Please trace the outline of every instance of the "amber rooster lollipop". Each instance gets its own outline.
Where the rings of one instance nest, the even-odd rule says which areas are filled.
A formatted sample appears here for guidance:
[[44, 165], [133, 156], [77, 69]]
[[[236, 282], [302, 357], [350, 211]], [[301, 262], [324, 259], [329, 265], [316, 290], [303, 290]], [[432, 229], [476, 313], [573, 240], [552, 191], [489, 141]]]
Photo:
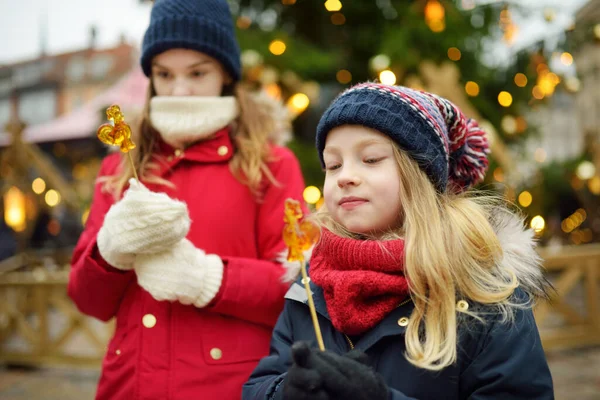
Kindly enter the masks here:
[[287, 261], [299, 261], [301, 265], [302, 281], [305, 287], [308, 298], [308, 303], [312, 319], [317, 340], [320, 350], [324, 351], [325, 349], [310, 288], [309, 283], [309, 278], [307, 274], [303, 251], [308, 250], [319, 239], [320, 231], [318, 227], [312, 222], [308, 220], [302, 220], [303, 216], [302, 210], [298, 201], [291, 199], [286, 199], [285, 203], [284, 216], [285, 225], [283, 231], [283, 239], [289, 249]]
[[127, 153], [132, 167], [135, 179], [139, 181], [130, 151], [136, 147], [131, 138], [131, 128], [124, 120], [124, 116], [118, 105], [112, 105], [106, 109], [107, 120], [113, 121], [113, 124], [109, 123], [102, 124], [98, 129], [97, 132], [98, 139], [105, 144], [110, 145], [119, 146], [121, 152]]

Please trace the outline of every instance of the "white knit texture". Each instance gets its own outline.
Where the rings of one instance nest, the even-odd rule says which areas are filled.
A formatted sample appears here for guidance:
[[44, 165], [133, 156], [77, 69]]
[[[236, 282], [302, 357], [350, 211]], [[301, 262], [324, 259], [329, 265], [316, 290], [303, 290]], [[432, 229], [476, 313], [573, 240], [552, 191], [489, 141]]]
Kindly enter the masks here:
[[234, 96], [214, 97], [192, 96], [156, 96], [151, 99], [150, 113], [151, 124], [157, 129], [164, 141], [174, 147], [179, 148], [198, 140], [203, 139], [230, 124], [239, 114], [237, 102]]
[[100, 253], [107, 262], [118, 268], [129, 269], [134, 255], [156, 253], [170, 248], [186, 236], [190, 227], [190, 221], [186, 204], [172, 199], [164, 193], [155, 193], [149, 190], [135, 179], [131, 179], [129, 188], [122, 199], [111, 207], [105, 217], [103, 225], [98, 233], [97, 242]]
[[140, 255], [136, 257], [135, 268], [139, 285], [147, 291], [158, 301], [178, 301], [186, 305], [193, 305], [199, 308], [204, 307], [212, 301], [217, 294], [221, 286], [223, 277], [223, 261], [215, 254], [206, 254], [203, 250], [196, 248], [188, 239], [184, 239], [168, 250], [160, 253]]

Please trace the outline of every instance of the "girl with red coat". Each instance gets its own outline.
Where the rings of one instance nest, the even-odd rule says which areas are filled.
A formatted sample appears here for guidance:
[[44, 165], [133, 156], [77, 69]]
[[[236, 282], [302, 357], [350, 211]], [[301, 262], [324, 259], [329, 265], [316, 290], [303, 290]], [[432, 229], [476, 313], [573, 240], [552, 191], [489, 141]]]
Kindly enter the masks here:
[[134, 179], [133, 167], [119, 154], [108, 155], [101, 166], [88, 221], [73, 255], [68, 292], [81, 311], [106, 322], [116, 316], [116, 329], [104, 360], [96, 399], [239, 399], [242, 386], [261, 357], [267, 355], [272, 329], [283, 306], [285, 292], [297, 272], [278, 261], [285, 249], [282, 237], [284, 200], [289, 197], [300, 200], [304, 184], [297, 158], [287, 149], [276, 145], [276, 136], [285, 130], [283, 108], [247, 92], [240, 84], [240, 54], [226, 0], [156, 0], [142, 47], [141, 66], [152, 83], [133, 157], [140, 183]]

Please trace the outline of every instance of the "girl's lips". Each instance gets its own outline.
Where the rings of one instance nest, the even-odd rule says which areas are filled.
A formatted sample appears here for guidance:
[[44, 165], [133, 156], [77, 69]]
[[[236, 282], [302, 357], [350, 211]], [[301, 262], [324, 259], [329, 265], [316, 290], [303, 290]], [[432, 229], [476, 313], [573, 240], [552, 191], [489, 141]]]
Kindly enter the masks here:
[[368, 202], [366, 201], [368, 200], [360, 199], [350, 199], [348, 200], [344, 200], [340, 202], [339, 206], [345, 210], [351, 210], [360, 206]]

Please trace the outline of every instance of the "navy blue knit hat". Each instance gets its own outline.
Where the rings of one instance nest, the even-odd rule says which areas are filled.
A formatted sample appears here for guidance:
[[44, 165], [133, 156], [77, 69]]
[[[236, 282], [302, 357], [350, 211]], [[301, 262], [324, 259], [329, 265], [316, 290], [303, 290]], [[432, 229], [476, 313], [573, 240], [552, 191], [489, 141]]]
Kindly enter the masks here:
[[236, 38], [231, 14], [226, 0], [156, 0], [151, 13], [151, 19], [143, 40], [141, 58], [141, 66], [146, 76], [150, 76], [152, 59], [157, 55], [165, 51], [176, 48], [182, 48], [200, 51], [214, 58], [221, 63], [234, 81], [240, 80], [241, 74], [240, 50]]
[[324, 113], [317, 127], [316, 144], [322, 165], [324, 165], [323, 154], [327, 134], [334, 128], [343, 125], [362, 125], [376, 130], [388, 136], [415, 160], [440, 192], [450, 191], [460, 192], [483, 179], [488, 165], [487, 155], [489, 151], [488, 143], [484, 132], [473, 119], [467, 119], [459, 109], [449, 101], [433, 94], [398, 86], [392, 86], [373, 83], [362, 83], [348, 89], [338, 96]]

